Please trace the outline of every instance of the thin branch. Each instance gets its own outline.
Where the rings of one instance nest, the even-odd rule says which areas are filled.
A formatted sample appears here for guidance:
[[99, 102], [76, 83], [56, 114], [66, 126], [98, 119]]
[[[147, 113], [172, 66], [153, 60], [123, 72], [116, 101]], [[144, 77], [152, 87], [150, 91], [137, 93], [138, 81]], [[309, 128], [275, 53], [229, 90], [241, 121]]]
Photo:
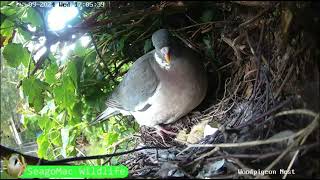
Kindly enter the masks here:
[[109, 154], [100, 155], [92, 156], [82, 157], [78, 157], [68, 158], [60, 160], [50, 161], [42, 163], [41, 164], [43, 165], [48, 164], [46, 165], [51, 164], [49, 165], [60, 164], [70, 162], [77, 161], [81, 161], [95, 159], [100, 159], [104, 158], [111, 157], [119, 156], [131, 153], [139, 151], [146, 149], [167, 149], [167, 147], [143, 147], [141, 148], [135, 149], [127, 151], [117, 153]]
[[239, 28], [243, 28], [254, 22], [259, 18], [266, 13], [271, 9], [277, 5], [273, 5], [265, 9], [256, 15], [256, 16], [249, 20], [239, 25]]
[[292, 135], [280, 138], [274, 139], [263, 140], [251, 141], [240, 143], [230, 143], [212, 144], [193, 144], [189, 145], [189, 148], [194, 147], [204, 147], [202, 148], [214, 147], [227, 148], [244, 147], [262, 145], [276, 143], [291, 139], [295, 138], [299, 136], [304, 133], [304, 129], [303, 129]]

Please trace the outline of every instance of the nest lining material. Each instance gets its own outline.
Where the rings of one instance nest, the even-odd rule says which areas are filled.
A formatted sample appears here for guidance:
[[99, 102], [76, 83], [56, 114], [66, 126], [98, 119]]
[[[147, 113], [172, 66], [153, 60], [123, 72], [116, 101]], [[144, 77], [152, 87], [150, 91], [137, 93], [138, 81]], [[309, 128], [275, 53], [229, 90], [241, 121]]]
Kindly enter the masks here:
[[[319, 79], [317, 47], [310, 40], [314, 34], [307, 34], [304, 28], [298, 28], [296, 16], [301, 16], [280, 3], [275, 3], [274, 5], [265, 7], [256, 7], [258, 12], [255, 16], [249, 17], [231, 14], [228, 20], [232, 20], [236, 17], [243, 17], [238, 25], [226, 25], [223, 31], [215, 31], [213, 25], [207, 24], [191, 28], [180, 33], [194, 37], [191, 35], [211, 28], [214, 46], [212, 47], [221, 61], [217, 69], [219, 86], [210, 92], [206, 100], [194, 111], [175, 123], [166, 126], [174, 131], [180, 132], [180, 139], [167, 139], [165, 144], [161, 138], [152, 134], [153, 128], [141, 127], [141, 139], [143, 146], [169, 147], [167, 149], [150, 149], [129, 154], [122, 163], [130, 168], [131, 177], [163, 177], [211, 178], [215, 177], [224, 178], [247, 178], [264, 177], [260, 174], [239, 174], [239, 169], [246, 170], [276, 170], [278, 173], [274, 175], [263, 175], [269, 177], [286, 177], [291, 175], [280, 174], [278, 169], [282, 169], [290, 171], [295, 170], [295, 177], [310, 177], [319, 176], [319, 159], [313, 158], [319, 150]], [[203, 138], [203, 128], [207, 125], [219, 129], [214, 133]], [[212, 60], [207, 62], [209, 71], [212, 67]], [[197, 138], [192, 141], [183, 141], [181, 138], [185, 140], [189, 138]], [[196, 127], [200, 133], [197, 137], [187, 137], [197, 135]]]

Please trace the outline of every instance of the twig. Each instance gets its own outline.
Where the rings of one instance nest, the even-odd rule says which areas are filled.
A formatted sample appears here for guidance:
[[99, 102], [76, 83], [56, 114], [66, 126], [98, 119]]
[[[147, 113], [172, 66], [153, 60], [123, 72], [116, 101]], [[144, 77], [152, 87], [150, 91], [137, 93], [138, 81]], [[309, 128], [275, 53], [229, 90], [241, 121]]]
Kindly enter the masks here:
[[[81, 150], [76, 147], [75, 150], [79, 152], [82, 156], [86, 156]], [[94, 163], [90, 160], [88, 161], [91, 163], [89, 164], [94, 165]]]
[[271, 8], [275, 6], [276, 5], [273, 5], [265, 9], [256, 15], [256, 16], [249, 20], [241, 24], [240, 24], [238, 28], [243, 28], [247, 26], [258, 19], [260, 17], [270, 10]]
[[[260, 160], [268, 158], [282, 153], [284, 151], [276, 151], [278, 152], [266, 153], [268, 154], [258, 155], [258, 156], [256, 160], [252, 161], [254, 163]], [[298, 150], [307, 149], [313, 148], [319, 146], [319, 143], [312, 143], [314, 144], [304, 145], [300, 146], [296, 148], [293, 148], [292, 151]]]
[[284, 141], [290, 139], [295, 138], [303, 134], [304, 130], [301, 130], [296, 133], [292, 135], [285, 137], [274, 139], [263, 140], [259, 141], [260, 140], [255, 141], [251, 141], [240, 143], [230, 143], [212, 144], [193, 144], [189, 145], [189, 149], [191, 147], [201, 147], [205, 148], [212, 147], [229, 148], [241, 147], [254, 146], [268, 144], [276, 143]]
[[226, 43], [233, 49], [238, 61], [237, 62], [238, 65], [242, 59], [242, 58], [237, 47], [235, 45], [231, 39], [227, 38], [222, 35], [221, 38], [225, 43]]
[[[264, 154], [231, 154], [218, 156], [206, 159], [206, 161], [212, 161], [220, 159], [236, 158], [243, 159], [256, 159], [250, 162], [254, 163], [260, 160], [275, 156], [280, 154], [284, 151], [280, 150], [278, 151], [272, 152]], [[312, 143], [314, 144], [303, 145], [299, 147], [291, 149], [290, 152], [293, 151], [299, 151], [303, 149], [308, 149], [316, 147], [320, 144], [318, 143]]]
[[296, 110], [291, 110], [285, 111], [278, 113], [275, 115], [276, 117], [279, 116], [287, 115], [296, 114], [304, 114], [309, 116], [316, 117], [320, 115], [312, 111], [305, 109], [294, 109]]
[[184, 44], [198, 53], [201, 54], [201, 49], [200, 51], [198, 46], [193, 43], [188, 39], [183, 37], [179, 34], [173, 31], [173, 34], [181, 40]]
[[152, 25], [145, 31], [137, 38], [135, 39], [137, 40], [135, 40], [130, 44], [134, 44], [140, 40], [140, 38], [141, 38], [147, 34], [153, 27], [154, 22], [153, 24], [152, 22]]
[[191, 18], [191, 17], [186, 14], [185, 16], [192, 22], [195, 24], [198, 24], [198, 22], [197, 22]]
[[[298, 149], [295, 153], [288, 166], [286, 172], [289, 172], [292, 167], [293, 164], [295, 160], [296, 159], [299, 152], [299, 151]], [[285, 173], [283, 177], [282, 178], [282, 179], [286, 179], [286, 178], [288, 174], [289, 173]]]
[[253, 89], [253, 93], [252, 93], [249, 101], [252, 102], [255, 97], [257, 93], [258, 83], [260, 82], [259, 80], [261, 67], [260, 64], [261, 64], [260, 61], [260, 57], [258, 57], [254, 49], [253, 48], [249, 38], [248, 32], [246, 30], [246, 36], [248, 44], [250, 48], [252, 54], [253, 54], [255, 60], [256, 60], [255, 64], [256, 62], [257, 71], [254, 85]]
[[119, 140], [114, 144], [112, 146], [108, 146], [107, 149], [114, 148], [118, 146], [125, 141], [126, 141], [132, 138], [138, 138], [136, 137], [141, 135], [139, 133], [135, 133], [137, 134], [134, 134], [130, 136], [123, 138]]
[[233, 62], [231, 62], [229, 63], [224, 65], [218, 68], [217, 71], [220, 71], [233, 64]]
[[220, 148], [218, 147], [216, 147], [210, 151], [209, 152], [202, 155], [191, 162], [183, 166], [188, 166], [204, 158], [208, 156], [210, 156], [220, 150]]
[[274, 97], [275, 98], [277, 98], [281, 92], [285, 84], [288, 82], [289, 78], [291, 78], [292, 70], [293, 72], [294, 67], [295, 66], [291, 65], [289, 70], [288, 71], [288, 72], [280, 87], [276, 93]]
[[270, 6], [272, 2], [268, 1], [262, 2], [264, 1], [231, 1], [231, 3], [236, 3], [240, 5], [248, 6], [253, 7], [261, 7]]
[[181, 28], [173, 30], [176, 31], [180, 31], [195, 27], [209, 24], [211, 25], [214, 24], [231, 24], [236, 22], [230, 21], [209, 21], [211, 22], [200, 23], [196, 24]]

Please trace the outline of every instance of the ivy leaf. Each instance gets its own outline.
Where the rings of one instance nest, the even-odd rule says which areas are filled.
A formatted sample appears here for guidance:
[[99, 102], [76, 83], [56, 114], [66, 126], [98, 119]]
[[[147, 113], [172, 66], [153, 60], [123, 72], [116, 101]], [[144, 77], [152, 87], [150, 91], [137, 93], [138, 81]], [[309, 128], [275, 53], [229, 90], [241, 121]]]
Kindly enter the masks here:
[[55, 131], [50, 132], [49, 137], [50, 138], [52, 143], [57, 146], [61, 146], [62, 145], [61, 136], [60, 132], [57, 130], [53, 130]]
[[151, 50], [152, 46], [152, 41], [149, 39], [148, 38], [145, 42], [144, 47], [144, 53], [146, 53]]
[[77, 102], [73, 108], [73, 109], [72, 113], [73, 111], [72, 115], [76, 117], [76, 118], [73, 119], [79, 119], [83, 116], [82, 115], [83, 106], [81, 102], [78, 102], [78, 104]]
[[104, 139], [105, 139], [107, 145], [111, 145], [118, 140], [119, 134], [114, 132], [111, 132], [106, 134]]
[[43, 82], [38, 79], [36, 79], [33, 77], [32, 77], [28, 79], [25, 79], [22, 81], [22, 85], [23, 91], [26, 96], [28, 96], [28, 101], [30, 106], [33, 107], [34, 107], [35, 111], [38, 112], [42, 109], [44, 102], [44, 97], [43, 92], [46, 87], [46, 86]]
[[42, 21], [40, 16], [36, 10], [33, 9], [35, 8], [29, 7], [26, 11], [26, 13], [22, 18], [23, 21], [28, 23], [32, 23], [30, 24], [35, 27], [40, 27], [42, 25]]
[[24, 40], [24, 41], [28, 41], [31, 40], [31, 36], [32, 37], [30, 32], [25, 31], [20, 28], [17, 29], [18, 34], [22, 36]]
[[75, 87], [73, 83], [69, 77], [63, 77], [62, 81], [63, 81], [62, 85], [58, 86], [53, 89], [54, 97], [56, 104], [60, 105], [61, 108], [72, 108], [76, 101], [77, 100], [76, 95]]
[[22, 62], [26, 68], [29, 61], [30, 55], [26, 48], [23, 48], [22, 44], [18, 44], [10, 43], [5, 47], [3, 51], [3, 55], [7, 62], [9, 66], [14, 67], [14, 68], [19, 66], [21, 63]]
[[43, 116], [45, 117], [39, 117], [38, 120], [38, 124], [42, 131], [44, 132], [48, 132], [51, 128], [51, 122], [47, 116]]
[[1, 22], [1, 27], [0, 25], [1, 30], [0, 32], [2, 36], [11, 37], [14, 29], [15, 28], [14, 26], [14, 22], [11, 21], [7, 19], [6, 18], [3, 22], [2, 24]]
[[48, 151], [49, 143], [48, 139], [47, 134], [44, 134], [44, 133], [40, 135], [37, 139], [38, 149], [38, 153], [37, 153], [39, 158], [43, 158], [46, 157], [47, 151]]
[[45, 74], [45, 78], [46, 82], [50, 84], [54, 84], [56, 81], [55, 75], [56, 75], [58, 71], [58, 67], [56, 63], [52, 63], [54, 64], [50, 64], [50, 66], [46, 69]]
[[69, 141], [69, 145], [75, 145], [75, 141], [76, 139], [79, 135], [79, 133], [77, 129], [73, 129], [71, 133], [70, 132]]
[[80, 81], [80, 75], [82, 71], [82, 64], [83, 62], [81, 58], [77, 57], [76, 58], [68, 63], [67, 68], [64, 75], [64, 78], [67, 77], [71, 79], [74, 84], [75, 88], [78, 88], [78, 85]]
[[8, 6], [8, 5], [3, 3], [2, 1], [1, 4], [1, 10], [0, 8], [1, 13], [7, 16], [10, 16], [16, 13], [16, 8], [13, 6]]

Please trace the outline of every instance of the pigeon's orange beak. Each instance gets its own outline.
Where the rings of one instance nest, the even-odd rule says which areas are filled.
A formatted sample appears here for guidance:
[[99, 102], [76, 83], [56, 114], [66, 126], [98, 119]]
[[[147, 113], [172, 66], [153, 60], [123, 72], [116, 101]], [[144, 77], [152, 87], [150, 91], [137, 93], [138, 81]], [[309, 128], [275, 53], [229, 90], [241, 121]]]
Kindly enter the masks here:
[[161, 49], [161, 53], [162, 53], [164, 57], [166, 62], [169, 64], [170, 64], [170, 60], [171, 60], [169, 47], [164, 47], [162, 48]]
[[165, 59], [168, 64], [170, 64], [170, 54], [168, 53], [166, 54], [165, 55]]

